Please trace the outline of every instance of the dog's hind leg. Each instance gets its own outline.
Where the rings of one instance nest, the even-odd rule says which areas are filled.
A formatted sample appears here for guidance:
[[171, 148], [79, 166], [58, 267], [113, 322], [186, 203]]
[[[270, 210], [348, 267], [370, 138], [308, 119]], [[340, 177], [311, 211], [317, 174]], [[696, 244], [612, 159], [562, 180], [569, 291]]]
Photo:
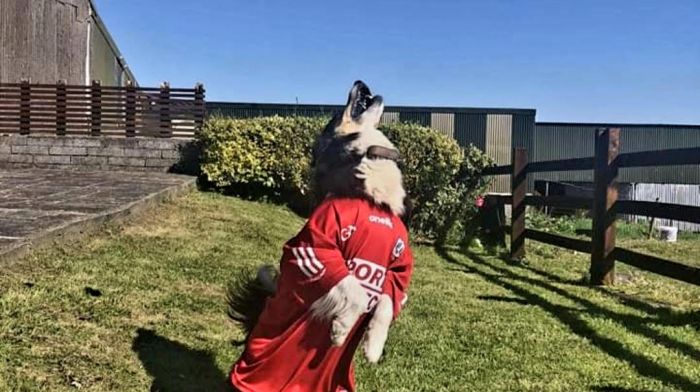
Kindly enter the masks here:
[[388, 336], [388, 332], [393, 318], [393, 303], [391, 297], [383, 293], [378, 302], [373, 315], [370, 321], [363, 345], [365, 356], [370, 363], [377, 363], [382, 355], [384, 346]]

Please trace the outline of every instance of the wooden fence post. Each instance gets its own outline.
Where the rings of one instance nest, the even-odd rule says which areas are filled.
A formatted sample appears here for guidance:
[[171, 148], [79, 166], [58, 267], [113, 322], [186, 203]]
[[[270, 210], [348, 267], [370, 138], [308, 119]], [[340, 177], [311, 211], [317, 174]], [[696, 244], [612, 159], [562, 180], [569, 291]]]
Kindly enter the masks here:
[[511, 241], [510, 256], [512, 261], [521, 261], [525, 256], [525, 218], [526, 208], [525, 199], [527, 188], [527, 160], [528, 162], [527, 150], [523, 148], [513, 148], [512, 165], [511, 189], [512, 201], [511, 224]]
[[614, 261], [613, 252], [615, 248], [615, 239], [616, 235], [615, 226], [616, 215], [615, 206], [618, 197], [617, 180], [618, 169], [615, 161], [619, 153], [619, 141], [620, 131], [617, 127], [612, 129], [602, 128], [596, 130], [595, 141], [594, 172], [594, 189], [592, 247], [590, 273], [591, 283], [595, 285], [609, 285], [614, 284]]
[[125, 127], [126, 137], [135, 137], [135, 129], [136, 121], [135, 123], [136, 113], [136, 89], [132, 81], [128, 81], [126, 87], [126, 96], [125, 119]]
[[20, 85], [20, 122], [19, 126], [20, 130], [20, 134], [24, 135], [28, 135], [30, 133], [31, 121], [31, 112], [30, 105], [31, 101], [30, 97], [31, 97], [30, 83], [28, 79], [22, 79]]
[[91, 136], [99, 136], [101, 132], [101, 115], [102, 110], [101, 99], [102, 101], [101, 82], [98, 80], [93, 80], [91, 87], [91, 105], [90, 109], [91, 115]]
[[172, 129], [170, 107], [170, 86], [168, 82], [163, 82], [160, 87], [159, 104], [160, 112], [160, 137], [172, 137]]
[[197, 132], [202, 125], [204, 120], [206, 108], [204, 103], [205, 91], [203, 84], [197, 83], [195, 86], [195, 132]]
[[56, 89], [56, 135], [62, 136], [66, 135], [66, 83], [64, 80], [60, 80], [57, 82]]

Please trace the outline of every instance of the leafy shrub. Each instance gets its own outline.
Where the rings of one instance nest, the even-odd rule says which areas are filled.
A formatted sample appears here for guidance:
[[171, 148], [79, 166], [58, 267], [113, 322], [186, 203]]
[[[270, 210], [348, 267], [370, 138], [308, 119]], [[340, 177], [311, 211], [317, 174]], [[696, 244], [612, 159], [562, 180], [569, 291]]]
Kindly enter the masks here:
[[454, 140], [430, 128], [416, 124], [406, 123], [383, 126], [382, 130], [401, 152], [402, 158], [401, 166], [407, 190], [415, 206], [410, 221], [411, 228], [416, 234], [442, 244], [463, 241], [475, 232], [470, 230], [475, 225], [474, 219], [479, 211], [473, 202], [483, 191], [487, 184], [479, 174], [492, 161], [480, 150], [472, 146], [462, 150]]
[[[585, 218], [578, 218], [574, 216], [550, 216], [534, 208], [528, 208], [526, 222], [528, 226], [534, 229], [546, 232], [550, 232], [565, 235], [574, 236], [579, 225], [579, 221], [585, 221]], [[590, 224], [588, 228], [590, 229]]]
[[481, 175], [482, 171], [494, 163], [482, 150], [470, 145], [464, 150], [464, 154], [457, 177], [447, 189], [451, 189], [451, 209], [447, 214], [454, 223], [450, 225], [450, 221], [438, 230], [436, 238], [439, 243], [448, 243], [459, 242], [463, 245], [467, 245], [476, 234], [482, 223], [478, 219], [481, 206], [477, 205], [477, 198], [481, 198], [491, 181]]
[[[233, 187], [240, 193], [276, 197], [288, 202], [309, 201], [310, 185], [310, 166], [313, 142], [329, 118], [287, 117], [274, 116], [246, 119], [215, 117], [206, 121], [199, 135], [202, 146], [202, 172], [217, 188]], [[415, 207], [409, 221], [410, 229], [420, 237], [442, 243], [461, 240], [470, 232], [477, 209], [472, 202], [486, 185], [479, 172], [491, 162], [481, 151], [473, 147], [462, 150], [454, 140], [432, 129], [415, 124], [397, 123], [383, 126], [382, 130], [401, 152], [401, 165], [407, 191]]]
[[294, 197], [309, 194], [309, 169], [314, 138], [328, 121], [324, 118], [294, 117], [273, 116], [247, 119], [237, 119], [221, 117], [210, 118], [204, 124], [198, 137], [203, 146], [202, 159], [202, 173], [218, 187], [233, 187], [255, 194]]
[[419, 205], [436, 195], [439, 191], [452, 182], [459, 171], [463, 156], [462, 151], [454, 140], [430, 128], [416, 124], [408, 123], [395, 123], [388, 125], [382, 126], [381, 129], [400, 151], [402, 171], [405, 185], [410, 195], [415, 201]]

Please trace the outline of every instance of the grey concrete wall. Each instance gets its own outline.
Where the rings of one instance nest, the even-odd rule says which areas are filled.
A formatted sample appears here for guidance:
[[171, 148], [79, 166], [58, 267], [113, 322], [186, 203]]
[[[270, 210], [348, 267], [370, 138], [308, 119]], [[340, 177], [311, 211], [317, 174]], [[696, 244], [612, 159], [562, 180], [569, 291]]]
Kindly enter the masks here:
[[16, 83], [25, 78], [34, 83], [55, 83], [60, 79], [66, 80], [68, 84], [84, 84], [86, 79], [86, 58], [89, 8], [89, 0], [0, 0], [0, 83]]
[[175, 172], [190, 173], [197, 165], [197, 155], [193, 140], [185, 139], [91, 137], [0, 135], [0, 168], [24, 168], [28, 167], [134, 171]]

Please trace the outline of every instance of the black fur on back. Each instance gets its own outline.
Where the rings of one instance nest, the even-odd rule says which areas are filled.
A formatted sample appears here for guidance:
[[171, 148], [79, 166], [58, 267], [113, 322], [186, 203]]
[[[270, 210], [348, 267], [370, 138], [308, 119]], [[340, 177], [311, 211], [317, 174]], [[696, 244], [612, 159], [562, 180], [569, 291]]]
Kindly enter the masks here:
[[265, 306], [267, 298], [274, 294], [259, 279], [255, 269], [249, 268], [243, 270], [232, 279], [227, 288], [226, 296], [228, 308], [227, 315], [243, 329], [247, 337], [255, 326]]

